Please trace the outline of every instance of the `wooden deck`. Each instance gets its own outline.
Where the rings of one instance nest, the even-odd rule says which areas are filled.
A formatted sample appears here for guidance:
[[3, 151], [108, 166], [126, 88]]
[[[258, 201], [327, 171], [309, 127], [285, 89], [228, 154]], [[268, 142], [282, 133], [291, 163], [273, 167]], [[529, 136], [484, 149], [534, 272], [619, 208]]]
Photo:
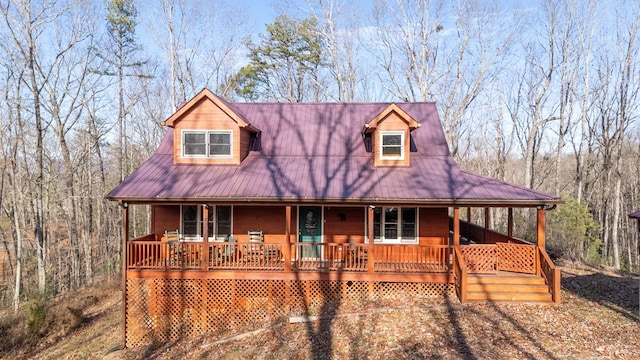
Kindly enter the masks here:
[[179, 242], [169, 243], [147, 239], [128, 241], [124, 301], [127, 313], [124, 333], [127, 344], [143, 343], [154, 336], [164, 341], [212, 330], [220, 330], [286, 316], [298, 312], [308, 312], [328, 305], [335, 306], [374, 298], [396, 300], [401, 297], [457, 295], [461, 302], [475, 302], [479, 301], [556, 304], [560, 302], [560, 274], [544, 250], [530, 244], [503, 243], [476, 245], [448, 246], [341, 244], [298, 243], [286, 244], [213, 243]]
[[[376, 244], [372, 247], [367, 244], [305, 243], [295, 243], [291, 244], [218, 242], [206, 244], [199, 242], [169, 242], [151, 241], [147, 238], [128, 242], [127, 261], [127, 278], [157, 278], [232, 279], [324, 280], [377, 281], [431, 283], [450, 283], [455, 284], [458, 295], [462, 302], [473, 300], [472, 276], [479, 274], [496, 276], [500, 273], [526, 274], [540, 279], [550, 294], [549, 302], [559, 303], [560, 285], [560, 274], [544, 250], [530, 244], [517, 243], [474, 244], [455, 247], [443, 245], [390, 245]], [[506, 283], [499, 292], [512, 292]], [[498, 280], [491, 289], [501, 285]], [[520, 300], [527, 295], [512, 297]], [[492, 296], [486, 295], [486, 299], [490, 300]]]

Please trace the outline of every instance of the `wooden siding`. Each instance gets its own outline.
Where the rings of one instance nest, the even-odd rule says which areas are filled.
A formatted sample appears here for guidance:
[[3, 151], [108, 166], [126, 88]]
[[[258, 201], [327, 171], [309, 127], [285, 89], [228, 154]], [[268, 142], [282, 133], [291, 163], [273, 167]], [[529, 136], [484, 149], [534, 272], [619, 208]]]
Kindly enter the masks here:
[[[258, 206], [252, 205], [250, 206], [234, 206], [233, 211], [233, 235], [237, 242], [248, 242], [247, 235], [248, 231], [262, 231], [265, 243], [282, 243], [286, 242], [286, 225], [285, 216], [286, 206]], [[296, 207], [292, 207], [291, 224], [292, 233], [291, 236], [291, 242], [297, 242], [297, 232], [296, 227], [297, 211]]]
[[[374, 159], [374, 166], [399, 166], [406, 167], [410, 166], [410, 135], [408, 123], [396, 113], [392, 112], [378, 123], [378, 125], [372, 136]], [[404, 160], [384, 160], [380, 159], [380, 133], [383, 131], [402, 131], [404, 134]]]
[[[227, 114], [209, 99], [205, 97], [202, 99], [185, 113], [180, 121], [175, 123], [174, 138], [174, 163], [179, 164], [240, 164], [242, 158], [241, 151], [242, 145], [239, 125]], [[181, 157], [182, 147], [182, 130], [230, 130], [233, 132], [232, 141], [232, 157], [227, 159], [201, 158], [185, 158]], [[248, 142], [246, 147], [248, 152]]]
[[447, 208], [419, 208], [419, 241], [420, 245], [448, 245], [449, 234], [448, 213]]
[[241, 128], [239, 132], [239, 145], [238, 149], [239, 153], [239, 160], [240, 162], [246, 158], [249, 154], [250, 150], [249, 148], [251, 140], [251, 132], [244, 128]]
[[328, 243], [347, 243], [351, 241], [360, 243], [364, 243], [365, 222], [365, 209], [362, 207], [325, 207], [324, 222], [324, 241]]
[[153, 205], [152, 218], [151, 222], [152, 226], [152, 232], [159, 237], [164, 236], [165, 231], [175, 231], [176, 229], [180, 229], [180, 206], [176, 205]]
[[[282, 243], [286, 242], [285, 233], [285, 206], [278, 206], [234, 205], [233, 210], [233, 237], [240, 242], [247, 242], [247, 231], [263, 231], [265, 242], [272, 243]], [[361, 207], [342, 207], [326, 206], [324, 210], [324, 242], [340, 244], [352, 241], [359, 243], [365, 243], [365, 209]], [[447, 245], [449, 236], [448, 215], [446, 208], [419, 208], [419, 245]], [[153, 209], [152, 222], [152, 232], [159, 236], [163, 235], [165, 231], [180, 229], [180, 205], [154, 205]], [[297, 206], [292, 206], [291, 222], [290, 226], [292, 230], [291, 242], [297, 242]]]

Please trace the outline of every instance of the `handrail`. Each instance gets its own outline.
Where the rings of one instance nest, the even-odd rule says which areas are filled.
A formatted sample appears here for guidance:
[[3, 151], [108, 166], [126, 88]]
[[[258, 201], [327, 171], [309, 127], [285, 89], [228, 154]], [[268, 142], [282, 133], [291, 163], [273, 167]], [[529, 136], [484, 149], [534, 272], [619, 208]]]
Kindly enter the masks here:
[[[204, 265], [204, 242], [170, 242], [137, 240], [128, 242], [127, 269], [181, 269], [236, 270], [285, 271], [286, 243], [256, 243], [212, 242], [208, 243], [208, 264]], [[325, 243], [312, 243], [301, 242], [289, 244], [293, 271], [316, 271], [320, 270], [366, 272], [372, 257], [367, 244]], [[403, 273], [448, 273], [451, 268], [450, 252], [451, 247], [447, 245], [403, 245], [376, 244], [375, 251], [374, 273], [396, 272]]]
[[467, 290], [466, 288], [468, 272], [464, 259], [461, 254], [459, 246], [454, 246], [454, 253], [453, 262], [455, 285], [457, 295], [461, 302], [466, 302], [467, 298]]
[[548, 255], [545, 249], [541, 247], [538, 247], [538, 251], [540, 256], [540, 271], [544, 279], [546, 284], [548, 285], [552, 295], [552, 301], [556, 304], [560, 304], [561, 298], [561, 274], [560, 270], [554, 264]]
[[133, 241], [137, 242], [142, 241], [156, 241], [157, 239], [156, 234], [152, 233], [151, 233], [139, 237], [137, 238], [131, 239], [128, 241]]
[[[471, 239], [481, 240], [485, 243], [495, 243], [499, 242], [510, 243], [517, 243], [527, 245], [535, 245], [534, 243], [518, 238], [512, 236], [510, 237], [506, 234], [494, 230], [488, 229], [476, 224], [462, 220], [460, 220], [460, 225], [461, 236]], [[454, 218], [450, 217], [449, 216], [450, 229]]]

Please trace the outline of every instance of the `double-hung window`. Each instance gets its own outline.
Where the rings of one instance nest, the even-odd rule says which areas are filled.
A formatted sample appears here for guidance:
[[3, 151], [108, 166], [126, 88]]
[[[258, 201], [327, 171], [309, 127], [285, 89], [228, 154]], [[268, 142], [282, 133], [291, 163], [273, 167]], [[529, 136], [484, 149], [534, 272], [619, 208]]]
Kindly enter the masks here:
[[379, 152], [379, 158], [383, 160], [400, 160], [404, 159], [404, 149], [405, 135], [403, 131], [380, 131]]
[[233, 134], [231, 130], [213, 130], [207, 131], [185, 130], [182, 133], [182, 152], [184, 157], [198, 157], [221, 158], [228, 158], [232, 157], [232, 142]]
[[[219, 206], [209, 205], [208, 237], [210, 241], [223, 241], [232, 234], [232, 206]], [[203, 239], [203, 210], [202, 206], [192, 205], [183, 205], [181, 208], [181, 213], [182, 235], [185, 240], [200, 241]]]
[[418, 212], [417, 208], [409, 207], [379, 207], [374, 209], [374, 241], [384, 243], [417, 243], [417, 224]]

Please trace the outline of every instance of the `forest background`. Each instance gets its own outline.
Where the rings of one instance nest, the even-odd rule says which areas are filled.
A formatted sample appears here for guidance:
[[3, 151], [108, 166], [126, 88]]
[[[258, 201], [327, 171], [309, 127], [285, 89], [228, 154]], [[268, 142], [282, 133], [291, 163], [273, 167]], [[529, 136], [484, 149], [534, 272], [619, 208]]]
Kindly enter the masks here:
[[[435, 101], [452, 154], [464, 169], [562, 196], [566, 202], [548, 214], [548, 248], [554, 256], [637, 272], [639, 268], [637, 225], [626, 216], [640, 207], [640, 96], [640, 4], [636, 1], [461, 1], [377, 0], [373, 1], [305, 0], [273, 2], [160, 0], [156, 1], [105, 0], [0, 0], [0, 267], [0, 305], [16, 309], [24, 301], [93, 285], [98, 280], [120, 276], [121, 218], [118, 204], [105, 201], [104, 195], [154, 152], [165, 130], [162, 123], [183, 102], [205, 87], [229, 101], [331, 102]], [[148, 207], [132, 206], [130, 235], [135, 238], [149, 232]], [[527, 213], [516, 211], [516, 236], [532, 240], [535, 231]], [[496, 211], [490, 215], [490, 227], [500, 230], [506, 227], [506, 215]]]

